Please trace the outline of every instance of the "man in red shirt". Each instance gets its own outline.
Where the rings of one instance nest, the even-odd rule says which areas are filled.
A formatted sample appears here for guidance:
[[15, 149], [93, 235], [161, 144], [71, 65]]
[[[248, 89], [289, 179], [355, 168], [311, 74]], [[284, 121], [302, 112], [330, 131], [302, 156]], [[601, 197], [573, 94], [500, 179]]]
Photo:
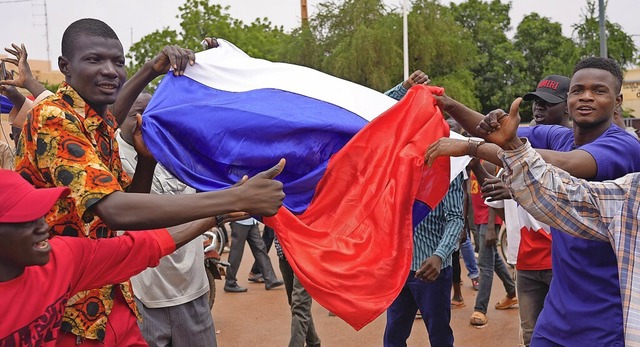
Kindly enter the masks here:
[[[0, 169], [0, 293], [0, 309], [4, 319], [0, 320], [0, 346], [54, 346], [60, 331], [63, 315], [68, 299], [77, 292], [124, 281], [150, 266], [158, 266], [159, 259], [192, 240], [210, 227], [210, 218], [191, 223], [191, 227], [168, 232], [165, 228], [143, 232], [125, 233], [122, 237], [93, 240], [85, 238], [57, 236], [49, 239], [49, 228], [44, 217], [58, 200], [66, 197], [70, 192], [70, 188], [62, 187], [36, 189], [14, 172]], [[281, 170], [273, 169], [264, 173], [263, 179], [273, 179]], [[233, 217], [233, 213], [222, 218]], [[121, 345], [129, 345], [125, 340]]]

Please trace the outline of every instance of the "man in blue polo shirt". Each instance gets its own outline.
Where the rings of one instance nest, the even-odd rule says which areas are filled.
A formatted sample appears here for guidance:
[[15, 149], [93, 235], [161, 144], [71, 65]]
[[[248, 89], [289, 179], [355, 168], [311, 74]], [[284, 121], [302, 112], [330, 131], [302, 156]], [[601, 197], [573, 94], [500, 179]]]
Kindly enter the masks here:
[[[538, 126], [520, 129], [518, 135], [527, 138], [547, 162], [563, 169], [576, 177], [597, 181], [619, 178], [630, 172], [640, 171], [640, 145], [636, 139], [612, 123], [614, 111], [622, 102], [621, 88], [622, 74], [620, 67], [612, 59], [598, 58], [586, 58], [576, 63], [567, 99], [569, 113], [573, 120], [573, 129], [567, 129], [560, 126]], [[552, 266], [554, 274], [549, 292], [533, 333], [531, 346], [624, 346], [623, 316], [618, 273], [614, 251], [609, 243], [579, 239], [552, 228]], [[468, 147], [474, 146], [477, 157], [499, 163], [496, 146], [490, 144], [454, 142], [447, 140], [442, 141], [428, 151], [429, 160], [438, 155], [461, 155], [470, 153]], [[474, 135], [481, 135], [475, 130], [478, 123], [483, 119], [482, 115], [447, 97], [437, 98], [440, 107], [451, 114], [468, 131]]]

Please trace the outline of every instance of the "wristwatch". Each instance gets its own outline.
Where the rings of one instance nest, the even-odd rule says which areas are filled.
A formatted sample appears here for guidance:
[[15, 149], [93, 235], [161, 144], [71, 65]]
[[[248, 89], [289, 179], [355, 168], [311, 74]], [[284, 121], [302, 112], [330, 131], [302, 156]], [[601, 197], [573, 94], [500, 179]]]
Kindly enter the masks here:
[[467, 154], [472, 157], [476, 157], [477, 149], [479, 146], [485, 143], [484, 139], [474, 137], [470, 137], [469, 136], [468, 141], [469, 146]]

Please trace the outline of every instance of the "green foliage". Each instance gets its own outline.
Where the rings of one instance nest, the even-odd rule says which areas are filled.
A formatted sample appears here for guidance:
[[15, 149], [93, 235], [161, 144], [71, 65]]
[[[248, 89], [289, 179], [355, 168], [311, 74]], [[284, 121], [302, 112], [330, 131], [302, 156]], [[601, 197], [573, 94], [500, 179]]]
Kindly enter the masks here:
[[[600, 46], [598, 9], [595, 0], [587, 0], [586, 10], [583, 13], [581, 22], [573, 25], [574, 30], [573, 35], [578, 47], [579, 57], [600, 56]], [[607, 20], [605, 22], [605, 29], [607, 37], [607, 47], [608, 57], [614, 59], [623, 67], [629, 66], [638, 62], [638, 51], [631, 36], [623, 31], [620, 25], [616, 23], [612, 23]]]
[[62, 83], [50, 83], [47, 81], [39, 81], [45, 88], [53, 93], [56, 93], [59, 88], [61, 84]]
[[[561, 25], [535, 13], [527, 15], [518, 26], [512, 40], [507, 34], [511, 29], [510, 13], [511, 3], [495, 0], [470, 0], [457, 4], [444, 5], [438, 0], [414, 0], [408, 17], [409, 31], [409, 70], [424, 70], [435, 84], [445, 87], [448, 94], [472, 108], [485, 113], [497, 108], [507, 109], [515, 98], [535, 88], [538, 81], [549, 74], [571, 75], [575, 62], [582, 57], [599, 54], [598, 22], [595, 0], [586, 0], [586, 9], [580, 22], [574, 25], [573, 39], [562, 36]], [[268, 18], [258, 18], [247, 24], [230, 16], [228, 8], [206, 0], [186, 0], [178, 9], [180, 29], [163, 28], [143, 37], [130, 48], [128, 56], [128, 71], [130, 75], [161, 51], [165, 44], [175, 44], [198, 51], [203, 37], [217, 37], [229, 40], [253, 57], [293, 63], [309, 67], [382, 91], [387, 90], [403, 80], [403, 60], [402, 15], [399, 9], [386, 6], [382, 0], [327, 0], [317, 5], [318, 11], [307, 24], [287, 32], [271, 23]], [[609, 55], [625, 67], [638, 61], [638, 54], [630, 35], [626, 34], [618, 24], [607, 22]], [[531, 116], [524, 104], [523, 119]]]
[[509, 12], [511, 7], [510, 3], [502, 3], [498, 0], [487, 2], [479, 0], [470, 0], [460, 4], [451, 4], [451, 9], [458, 24], [466, 28], [471, 35], [478, 48], [478, 53], [470, 67], [476, 79], [476, 93], [481, 105], [480, 110], [483, 114], [497, 108], [508, 108], [514, 98], [527, 91], [529, 87], [526, 77], [526, 62], [522, 54], [507, 37], [506, 33], [510, 28], [510, 21]]
[[567, 76], [571, 76], [575, 60], [576, 48], [574, 43], [570, 39], [563, 36], [560, 23], [552, 22], [547, 17], [541, 17], [535, 12], [524, 17], [521, 23], [518, 25], [514, 44], [515, 48], [521, 52], [527, 62], [527, 82], [534, 87], [543, 77], [553, 74]]

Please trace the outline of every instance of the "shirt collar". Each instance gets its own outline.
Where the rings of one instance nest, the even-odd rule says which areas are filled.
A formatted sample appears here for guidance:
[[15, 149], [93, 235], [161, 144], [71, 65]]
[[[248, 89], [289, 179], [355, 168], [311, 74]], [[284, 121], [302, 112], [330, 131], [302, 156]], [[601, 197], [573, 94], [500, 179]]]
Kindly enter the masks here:
[[62, 98], [66, 102], [73, 108], [75, 112], [83, 117], [85, 121], [84, 122], [87, 128], [94, 129], [104, 122], [108, 126], [115, 129], [117, 126], [115, 118], [108, 108], [104, 118], [99, 116], [72, 87], [65, 82], [62, 82], [57, 92]]

